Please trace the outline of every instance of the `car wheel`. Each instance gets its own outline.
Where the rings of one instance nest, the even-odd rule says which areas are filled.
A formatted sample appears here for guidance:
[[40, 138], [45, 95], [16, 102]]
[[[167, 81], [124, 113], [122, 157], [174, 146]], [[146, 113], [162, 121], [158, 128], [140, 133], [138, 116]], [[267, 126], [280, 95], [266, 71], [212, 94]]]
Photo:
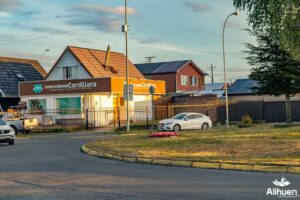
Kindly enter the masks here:
[[206, 123], [203, 123], [202, 126], [202, 130], [207, 130], [209, 127], [210, 126]]
[[176, 124], [177, 125], [174, 125], [173, 129], [175, 132], [179, 132], [181, 129], [180, 125]]
[[9, 145], [14, 145], [14, 140], [11, 140], [7, 143], [9, 143]]

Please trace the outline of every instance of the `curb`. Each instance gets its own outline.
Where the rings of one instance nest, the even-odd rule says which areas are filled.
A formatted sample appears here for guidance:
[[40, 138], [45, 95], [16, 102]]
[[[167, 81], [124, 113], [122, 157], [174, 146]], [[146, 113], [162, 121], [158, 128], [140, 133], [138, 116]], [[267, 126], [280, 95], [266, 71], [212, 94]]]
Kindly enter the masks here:
[[240, 164], [233, 163], [211, 162], [189, 161], [172, 160], [160, 159], [147, 158], [130, 156], [121, 156], [108, 153], [101, 152], [97, 152], [89, 149], [84, 145], [80, 148], [82, 152], [88, 155], [96, 157], [109, 159], [134, 163], [150, 164], [157, 165], [167, 166], [184, 167], [196, 168], [209, 169], [224, 170], [228, 170], [256, 172], [262, 172], [283, 173], [300, 173], [300, 166], [282, 165], [272, 165]]

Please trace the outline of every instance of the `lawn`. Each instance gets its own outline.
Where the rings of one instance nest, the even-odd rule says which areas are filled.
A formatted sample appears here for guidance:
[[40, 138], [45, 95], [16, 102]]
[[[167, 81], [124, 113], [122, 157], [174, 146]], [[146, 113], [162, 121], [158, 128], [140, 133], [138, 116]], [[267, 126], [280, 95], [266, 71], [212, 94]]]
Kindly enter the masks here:
[[248, 128], [243, 128], [233, 127], [228, 129], [223, 127], [215, 127], [207, 131], [185, 131], [181, 132], [179, 137], [173, 138], [148, 138], [149, 132], [140, 130], [133, 131], [129, 134], [124, 134], [121, 131], [119, 137], [90, 143], [86, 145], [89, 149], [97, 151], [110, 153], [119, 155], [136, 156], [148, 158], [155, 158], [194, 161], [230, 162], [231, 163], [281, 164], [300, 165], [300, 126], [284, 128], [276, 128], [269, 124], [264, 124], [255, 126]]

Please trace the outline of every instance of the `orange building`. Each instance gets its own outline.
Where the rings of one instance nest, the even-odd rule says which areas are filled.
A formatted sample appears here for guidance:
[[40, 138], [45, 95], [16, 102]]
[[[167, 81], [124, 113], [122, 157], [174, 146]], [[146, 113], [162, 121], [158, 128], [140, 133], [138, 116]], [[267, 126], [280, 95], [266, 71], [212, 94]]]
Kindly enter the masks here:
[[[28, 111], [36, 111], [41, 110], [55, 120], [61, 117], [53, 114], [47, 111], [53, 111], [64, 110], [65, 115], [64, 119], [73, 119], [84, 120], [86, 116], [84, 112], [88, 111], [107, 110], [107, 115], [103, 112], [92, 112], [91, 116], [87, 117], [98, 126], [109, 123], [115, 117], [111, 114], [115, 109], [124, 107], [125, 103], [124, 98], [125, 70], [126, 57], [122, 54], [114, 52], [106, 51], [75, 47], [67, 47], [66, 49], [52, 68], [44, 81], [24, 82], [19, 85], [21, 100], [27, 103]], [[139, 72], [133, 64], [129, 61], [128, 69], [130, 78], [129, 83], [133, 88], [132, 100], [130, 102], [131, 116], [131, 120], [141, 120], [141, 116], [136, 116], [134, 110], [151, 110], [151, 96], [149, 93], [149, 86], [155, 86], [155, 96], [165, 95], [165, 85], [164, 81], [148, 80]], [[150, 112], [148, 117], [152, 117]]]

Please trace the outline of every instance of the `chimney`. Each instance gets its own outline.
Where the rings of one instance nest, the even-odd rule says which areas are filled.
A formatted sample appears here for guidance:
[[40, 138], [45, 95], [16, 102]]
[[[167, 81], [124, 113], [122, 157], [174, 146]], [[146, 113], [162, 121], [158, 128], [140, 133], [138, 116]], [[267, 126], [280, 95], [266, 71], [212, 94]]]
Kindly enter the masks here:
[[108, 70], [109, 61], [110, 55], [110, 46], [109, 44], [107, 50], [106, 54], [105, 65], [105, 69]]

